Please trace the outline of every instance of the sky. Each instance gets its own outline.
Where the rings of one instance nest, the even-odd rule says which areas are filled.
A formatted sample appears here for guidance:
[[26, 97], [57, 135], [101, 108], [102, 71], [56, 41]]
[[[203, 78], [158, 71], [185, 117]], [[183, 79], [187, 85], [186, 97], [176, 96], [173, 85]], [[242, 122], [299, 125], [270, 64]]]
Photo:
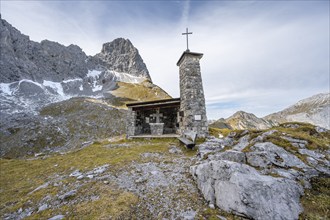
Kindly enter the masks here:
[[182, 33], [188, 28], [193, 34], [189, 36], [189, 51], [205, 54], [200, 62], [207, 110], [208, 119], [226, 118], [240, 110], [252, 113], [260, 117], [282, 110], [300, 100], [316, 94], [330, 92], [329, 53], [330, 49], [329, 42], [329, 1], [300, 0], [283, 1], [141, 1], [19, 1], [0, 0], [0, 16], [33, 40], [39, 42], [46, 39], [58, 42], [65, 45], [75, 44], [81, 47], [88, 56], [101, 52], [102, 44], [120, 37], [129, 39], [138, 50], [147, 66], [153, 82], [165, 90], [173, 97], [179, 97], [179, 71], [176, 64], [181, 55], [186, 49], [186, 40]]

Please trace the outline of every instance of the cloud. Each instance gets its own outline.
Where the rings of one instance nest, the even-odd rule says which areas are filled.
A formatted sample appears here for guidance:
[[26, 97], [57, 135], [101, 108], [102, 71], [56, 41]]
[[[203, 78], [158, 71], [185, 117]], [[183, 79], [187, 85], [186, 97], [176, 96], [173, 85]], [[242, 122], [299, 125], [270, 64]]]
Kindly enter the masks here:
[[189, 19], [190, 7], [190, 0], [185, 0], [187, 1], [184, 1], [183, 5], [182, 16], [181, 20], [182, 26], [188, 27], [189, 23]]
[[[329, 15], [327, 10], [318, 9], [318, 13], [311, 13], [308, 3], [299, 3], [306, 8], [297, 11], [294, 4], [281, 6], [274, 11], [270, 10], [266, 12], [252, 10], [248, 7], [242, 7], [218, 8], [214, 10], [196, 24], [197, 33], [211, 33], [202, 37], [194, 42], [200, 52], [204, 48], [205, 55], [202, 62], [202, 68], [206, 99], [208, 103], [218, 103], [217, 111], [208, 107], [208, 115], [213, 118], [227, 117], [228, 110], [221, 107], [224, 98], [241, 103], [237, 108], [233, 106], [231, 115], [238, 110], [250, 111], [261, 116], [280, 110], [297, 101], [317, 93], [329, 91], [329, 37]], [[293, 14], [287, 18], [283, 19], [289, 12]], [[212, 30], [208, 27], [217, 27]]]
[[194, 34], [189, 36], [189, 46], [191, 51], [204, 53], [201, 63], [201, 68], [209, 118], [227, 117], [239, 110], [249, 111], [261, 116], [280, 110], [297, 101], [320, 92], [329, 92], [329, 1], [177, 1], [158, 1], [154, 2], [130, 1], [23, 1], [18, 4], [14, 2], [2, 2], [2, 17], [25, 34], [30, 35], [32, 39], [38, 41], [45, 39], [57, 41], [65, 45], [78, 44], [88, 55], [93, 55], [101, 50], [102, 44], [118, 37], [129, 38], [138, 49], [148, 68], [154, 82], [170, 93], [174, 97], [179, 97], [179, 73], [176, 63], [186, 46], [185, 37], [180, 34], [188, 27]]

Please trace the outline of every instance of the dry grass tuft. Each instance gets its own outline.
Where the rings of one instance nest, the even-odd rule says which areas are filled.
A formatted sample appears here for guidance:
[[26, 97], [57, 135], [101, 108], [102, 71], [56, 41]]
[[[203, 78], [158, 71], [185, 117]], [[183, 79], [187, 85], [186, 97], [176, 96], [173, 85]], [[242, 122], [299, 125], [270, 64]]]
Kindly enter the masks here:
[[311, 182], [312, 186], [312, 189], [307, 190], [301, 200], [304, 210], [305, 211], [301, 214], [299, 219], [303, 220], [304, 219], [330, 219], [330, 178], [326, 177], [320, 177], [316, 178], [313, 178]]

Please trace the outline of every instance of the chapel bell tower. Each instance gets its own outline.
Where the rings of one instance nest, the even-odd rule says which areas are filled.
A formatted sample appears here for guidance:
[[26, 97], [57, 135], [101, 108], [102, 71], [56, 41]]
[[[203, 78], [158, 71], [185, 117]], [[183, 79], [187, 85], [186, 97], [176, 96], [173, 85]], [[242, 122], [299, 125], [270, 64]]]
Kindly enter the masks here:
[[180, 86], [180, 96], [181, 100], [180, 107], [180, 123], [179, 121], [181, 135], [185, 132], [193, 131], [197, 133], [197, 137], [202, 138], [208, 136], [208, 126], [206, 113], [205, 100], [204, 94], [201, 74], [200, 67], [200, 60], [204, 55], [201, 53], [190, 52], [188, 48], [188, 34], [193, 34], [187, 30], [182, 34], [187, 36], [187, 50], [183, 52], [177, 64], [179, 66]]

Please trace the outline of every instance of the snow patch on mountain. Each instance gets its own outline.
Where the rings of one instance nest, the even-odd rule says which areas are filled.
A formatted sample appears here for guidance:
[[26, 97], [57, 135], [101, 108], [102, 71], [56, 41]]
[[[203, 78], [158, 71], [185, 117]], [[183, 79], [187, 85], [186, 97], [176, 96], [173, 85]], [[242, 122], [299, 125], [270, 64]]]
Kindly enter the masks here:
[[79, 78], [74, 78], [76, 79], [72, 79], [64, 80], [63, 83], [69, 83], [79, 81], [83, 81], [83, 79]]
[[25, 82], [34, 84], [35, 85], [41, 88], [43, 88], [43, 86], [39, 83], [35, 82], [31, 80], [25, 79], [19, 81], [19, 85], [17, 86], [19, 86], [23, 83]]
[[0, 93], [2, 93], [6, 95], [12, 95], [12, 90], [10, 89], [10, 85], [13, 83], [0, 83]]
[[14, 95], [18, 92], [20, 87], [22, 84], [23, 83], [30, 83], [39, 87], [42, 89], [45, 88], [40, 84], [31, 80], [25, 79], [19, 81], [10, 83], [0, 83], [0, 94], [3, 93], [5, 95], [10, 96]]
[[[145, 77], [135, 76], [128, 74], [129, 73], [118, 72], [111, 70], [99, 71], [101, 70], [89, 70], [86, 76], [91, 81], [89, 81], [92, 85], [92, 91], [95, 92], [101, 91], [104, 89], [103, 85], [107, 80], [115, 82], [121, 82], [130, 83], [134, 84], [143, 82], [143, 81], [147, 80]], [[82, 87], [79, 88], [82, 89]]]
[[101, 91], [103, 87], [102, 85], [98, 85], [100, 76], [101, 76], [102, 72], [103, 71], [93, 70], [89, 70], [86, 77], [91, 78], [93, 80], [92, 83], [93, 87], [92, 85], [92, 91], [94, 92]]
[[87, 75], [86, 76], [96, 81], [96, 80], [104, 78], [106, 79], [110, 79], [117, 82], [134, 83], [140, 83], [146, 80], [147, 80], [147, 78], [139, 76], [134, 76], [128, 73], [123, 72], [119, 72], [111, 70], [100, 71], [98, 70], [89, 70]]
[[145, 79], [147, 78], [141, 77], [133, 76], [127, 73], [121, 73], [114, 71], [108, 71], [114, 75], [114, 78], [116, 81], [130, 83], [140, 83], [148, 79]]
[[0, 102], [1, 100], [0, 112], [3, 113], [10, 114], [26, 112], [36, 114], [36, 110], [37, 110], [42, 106], [52, 103], [65, 100], [70, 98], [74, 96], [74, 95], [65, 94], [62, 84], [59, 82], [55, 82], [44, 80], [42, 84], [31, 80], [24, 79], [22, 80], [10, 83], [0, 83]]
[[102, 98], [105, 92], [112, 91], [115, 87], [115, 82], [136, 83], [140, 83], [147, 80], [145, 77], [133, 76], [127, 73], [122, 73], [111, 70], [100, 70], [92, 69], [94, 70], [89, 70], [85, 77], [68, 79], [58, 82], [59, 81], [44, 80], [40, 83], [29, 79], [22, 79], [22, 80], [9, 83], [0, 83], [0, 99], [1, 103], [0, 112], [9, 114], [21, 112], [30, 112], [34, 113], [42, 106], [52, 103], [66, 100], [75, 97], [84, 96], [96, 98]]
[[49, 87], [55, 91], [55, 92], [61, 96], [63, 96], [63, 99], [66, 95], [64, 93], [63, 88], [60, 82], [55, 82], [44, 80], [43, 83], [44, 86]]
[[102, 71], [94, 70], [89, 70], [87, 74], [87, 77], [97, 78], [101, 75]]
[[100, 85], [96, 85], [96, 82], [94, 82], [94, 85], [92, 89], [93, 92], [101, 91], [103, 88], [104, 87]]

